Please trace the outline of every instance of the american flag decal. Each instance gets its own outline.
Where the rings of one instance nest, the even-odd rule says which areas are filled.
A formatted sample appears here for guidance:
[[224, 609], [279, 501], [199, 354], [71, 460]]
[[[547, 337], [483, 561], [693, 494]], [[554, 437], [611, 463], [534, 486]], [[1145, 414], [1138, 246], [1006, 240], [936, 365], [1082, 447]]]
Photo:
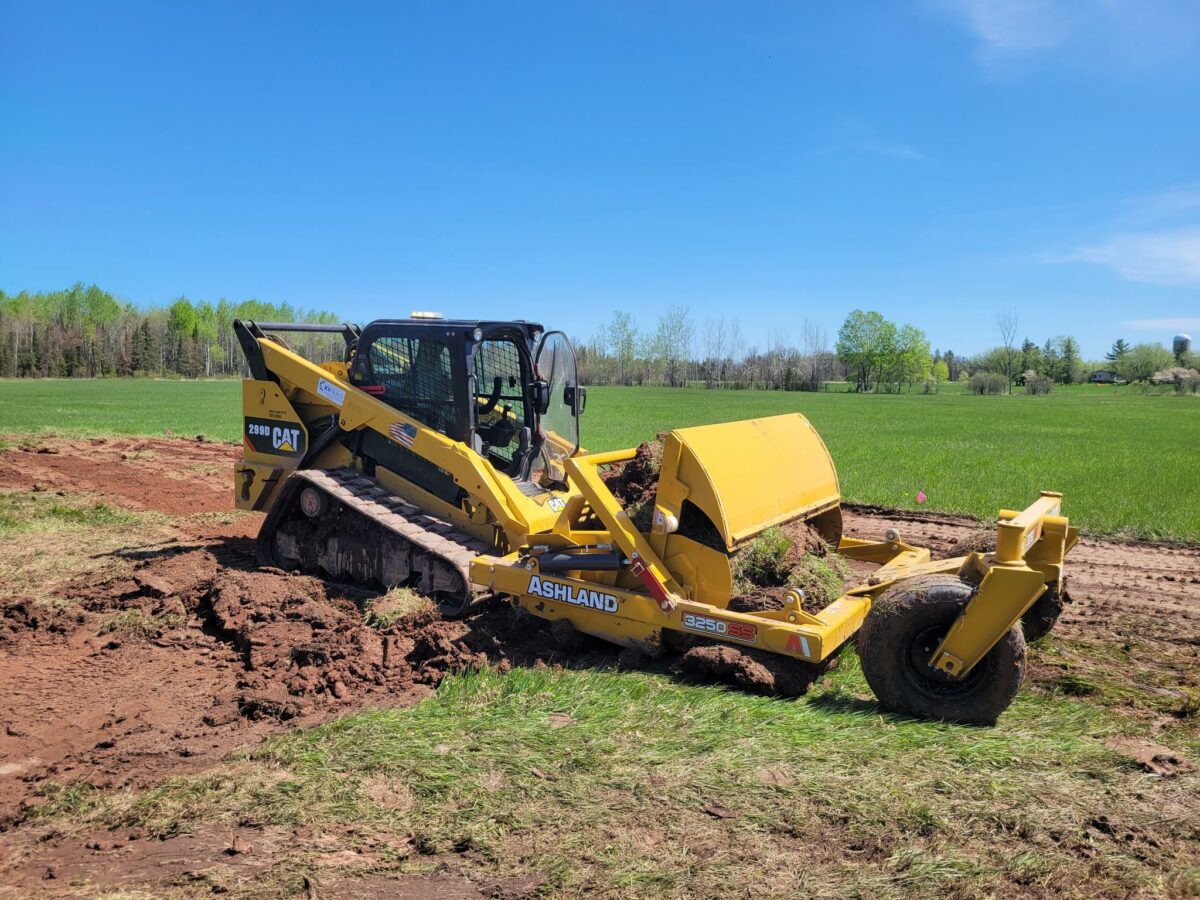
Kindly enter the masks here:
[[389, 436], [403, 445], [411, 448], [417, 434], [417, 430], [414, 426], [407, 424], [391, 424], [388, 428], [388, 432]]

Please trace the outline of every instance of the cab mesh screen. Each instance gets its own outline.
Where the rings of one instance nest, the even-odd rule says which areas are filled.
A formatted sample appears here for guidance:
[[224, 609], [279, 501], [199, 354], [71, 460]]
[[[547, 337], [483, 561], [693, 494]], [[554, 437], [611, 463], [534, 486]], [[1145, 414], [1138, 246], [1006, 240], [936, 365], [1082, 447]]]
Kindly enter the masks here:
[[456, 420], [450, 352], [446, 344], [429, 338], [381, 337], [372, 342], [368, 352], [369, 374], [366, 380], [384, 387], [383, 399], [394, 407], [444, 434], [449, 434]]

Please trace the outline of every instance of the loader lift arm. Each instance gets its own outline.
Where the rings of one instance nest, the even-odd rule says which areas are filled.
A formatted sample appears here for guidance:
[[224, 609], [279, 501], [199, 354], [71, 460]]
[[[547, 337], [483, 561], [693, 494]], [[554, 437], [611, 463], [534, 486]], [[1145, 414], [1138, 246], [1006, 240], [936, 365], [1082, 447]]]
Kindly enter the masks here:
[[[323, 333], [342, 335], [346, 345], [347, 361], [354, 349], [360, 334], [359, 326], [349, 323], [342, 324], [257, 322], [249, 320], [236, 320], [234, 324], [234, 330], [252, 375], [256, 380], [271, 380], [271, 374], [262, 357], [259, 341], [266, 338], [268, 332]], [[283, 346], [288, 347], [284, 341]]]

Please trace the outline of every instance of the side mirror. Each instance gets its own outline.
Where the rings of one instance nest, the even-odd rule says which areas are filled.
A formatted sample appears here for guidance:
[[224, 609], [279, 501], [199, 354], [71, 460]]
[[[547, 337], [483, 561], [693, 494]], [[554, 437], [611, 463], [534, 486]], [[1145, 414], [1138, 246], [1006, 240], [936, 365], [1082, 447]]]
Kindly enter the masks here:
[[544, 415], [547, 411], [551, 400], [549, 389], [549, 385], [547, 381], [543, 379], [535, 379], [531, 385], [531, 391], [534, 404], [536, 410], [539, 415]]
[[582, 415], [586, 407], [587, 390], [583, 387], [575, 387], [569, 386], [564, 389], [564, 402], [569, 408], [573, 410], [576, 416]]

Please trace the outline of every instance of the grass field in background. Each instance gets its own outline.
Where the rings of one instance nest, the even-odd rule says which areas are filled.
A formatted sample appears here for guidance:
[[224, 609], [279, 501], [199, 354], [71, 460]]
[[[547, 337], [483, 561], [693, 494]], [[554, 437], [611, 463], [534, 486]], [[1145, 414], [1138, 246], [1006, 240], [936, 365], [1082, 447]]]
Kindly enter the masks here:
[[908, 394], [876, 395], [615, 388], [590, 392], [584, 432], [599, 432], [598, 449], [629, 445], [662, 429], [793, 411], [803, 412], [823, 437], [836, 464], [845, 500], [914, 509], [918, 490], [927, 494], [927, 508], [993, 518], [999, 508], [1023, 508], [1043, 489], [1065, 493], [1064, 510], [1074, 523], [1097, 533], [1200, 541], [1200, 400], [1193, 396], [1146, 396], [1131, 390], [1083, 386], [1042, 397]]
[[[846, 500], [915, 509], [918, 490], [927, 494], [927, 508], [992, 518], [1000, 507], [1024, 507], [1042, 488], [1066, 493], [1066, 512], [1076, 524], [1097, 533], [1200, 541], [1200, 402], [1195, 397], [1147, 396], [1132, 388], [1081, 386], [1042, 397], [980, 397], [958, 393], [881, 395], [683, 390], [660, 388], [592, 388], [583, 422], [584, 445], [596, 451], [631, 446], [671, 428], [797, 411], [807, 414], [825, 440], [836, 463]], [[240, 438], [240, 384], [234, 381], [41, 381], [0, 381], [0, 434], [40, 432], [196, 435], [234, 442]]]
[[0, 434], [48, 432], [70, 436], [89, 436], [98, 434], [163, 435], [165, 431], [184, 436], [203, 434], [212, 439], [236, 442], [241, 440], [241, 384], [235, 380], [202, 381], [130, 379], [114, 380], [0, 380]]

